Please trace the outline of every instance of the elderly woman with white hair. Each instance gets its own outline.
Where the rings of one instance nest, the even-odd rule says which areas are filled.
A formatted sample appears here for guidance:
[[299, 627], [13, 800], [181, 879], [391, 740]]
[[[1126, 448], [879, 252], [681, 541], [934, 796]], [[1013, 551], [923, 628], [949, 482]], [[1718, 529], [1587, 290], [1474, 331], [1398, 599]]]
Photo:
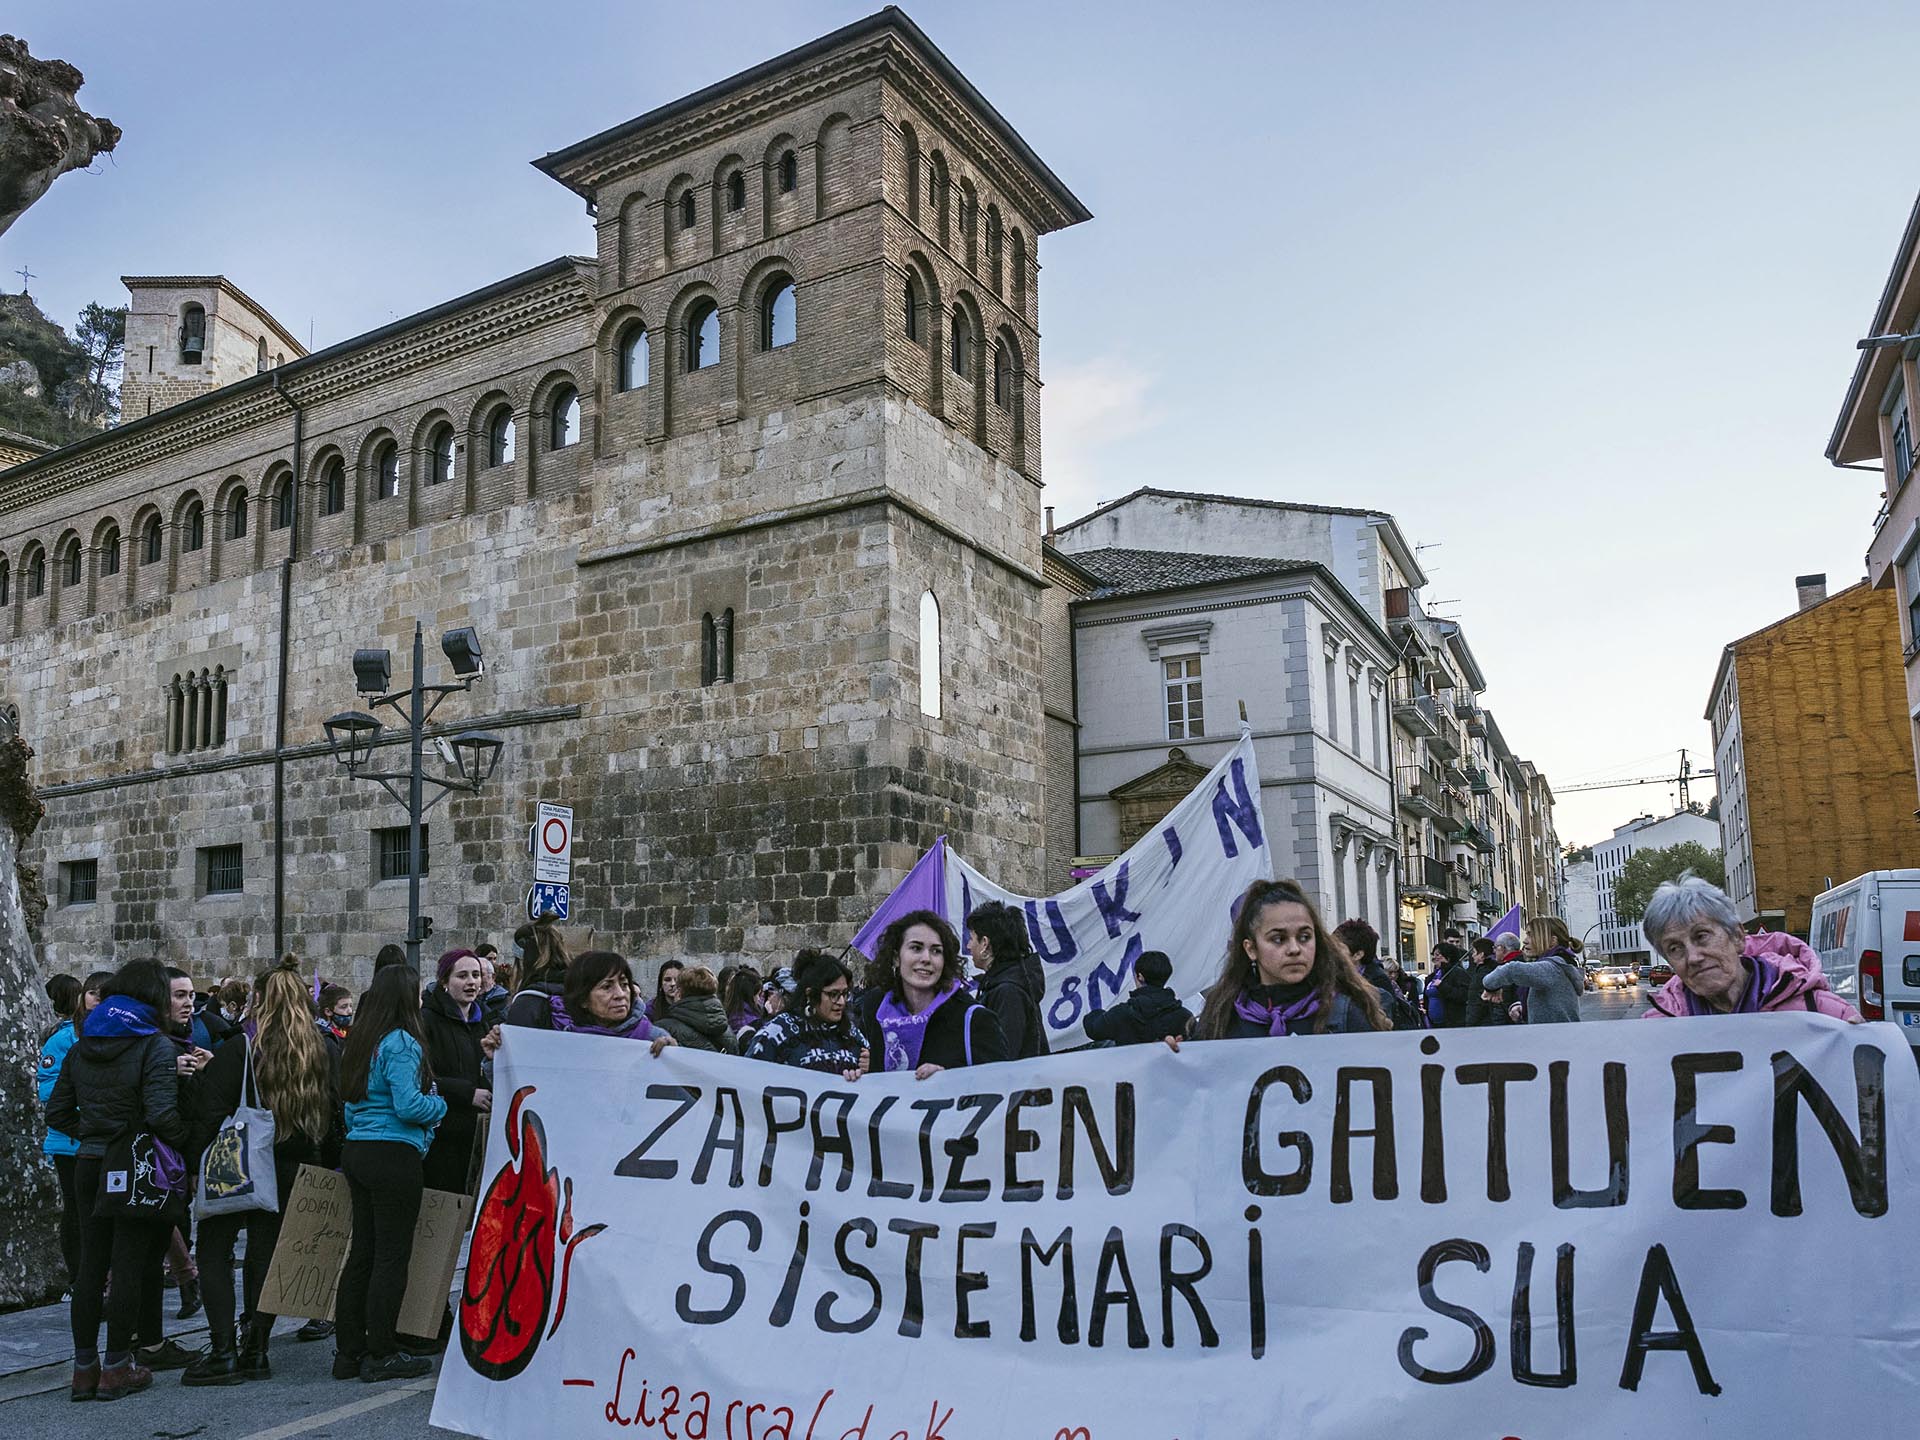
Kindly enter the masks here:
[[1747, 936], [1729, 895], [1707, 880], [1690, 874], [1657, 887], [1644, 914], [1643, 930], [1655, 954], [1668, 964], [1674, 975], [1656, 994], [1644, 1018], [1665, 1018], [1719, 1014], [1808, 1011], [1859, 1023], [1863, 1017], [1830, 989], [1817, 953], [1797, 938], [1780, 932]]

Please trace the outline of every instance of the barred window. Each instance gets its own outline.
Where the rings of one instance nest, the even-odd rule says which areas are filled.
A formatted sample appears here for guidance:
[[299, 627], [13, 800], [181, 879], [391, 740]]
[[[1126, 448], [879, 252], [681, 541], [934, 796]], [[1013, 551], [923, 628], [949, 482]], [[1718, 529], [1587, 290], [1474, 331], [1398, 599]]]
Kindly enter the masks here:
[[235, 844], [200, 848], [198, 852], [202, 896], [206, 896], [242, 893], [244, 889], [244, 858], [242, 845]]
[[61, 865], [65, 906], [95, 904], [97, 896], [97, 859], [85, 859], [65, 862]]
[[[374, 830], [374, 864], [375, 878], [380, 881], [410, 878], [411, 872], [411, 847], [409, 826], [402, 825]], [[421, 877], [430, 873], [429, 825], [423, 823], [420, 830]]]

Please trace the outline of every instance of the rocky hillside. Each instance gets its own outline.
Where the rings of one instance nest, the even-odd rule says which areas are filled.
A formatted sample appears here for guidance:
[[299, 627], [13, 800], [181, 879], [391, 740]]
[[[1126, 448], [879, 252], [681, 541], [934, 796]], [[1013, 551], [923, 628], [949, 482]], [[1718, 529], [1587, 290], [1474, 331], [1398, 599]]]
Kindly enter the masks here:
[[[19, 432], [57, 446], [106, 428], [116, 412], [112, 382], [118, 359], [118, 340], [113, 338], [109, 363], [103, 367], [99, 356], [42, 313], [30, 295], [0, 295], [0, 428]], [[111, 330], [116, 313], [89, 306], [88, 318], [104, 315]], [[118, 328], [124, 333], [124, 312], [118, 312]]]

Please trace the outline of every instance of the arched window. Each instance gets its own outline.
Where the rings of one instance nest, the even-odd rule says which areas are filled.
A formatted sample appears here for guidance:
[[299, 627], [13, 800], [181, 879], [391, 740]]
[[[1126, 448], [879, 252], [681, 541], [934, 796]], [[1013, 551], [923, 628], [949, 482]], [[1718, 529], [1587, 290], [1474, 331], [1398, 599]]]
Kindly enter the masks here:
[[44, 596], [46, 590], [47, 572], [45, 552], [36, 550], [28, 563], [25, 589], [27, 598], [34, 599]]
[[488, 461], [490, 468], [514, 462], [516, 452], [516, 429], [511, 406], [503, 403], [492, 412], [487, 425]]
[[778, 166], [778, 185], [781, 193], [793, 193], [797, 188], [797, 156], [793, 150], [787, 150], [781, 155]]
[[973, 340], [967, 316], [963, 308], [956, 306], [951, 315], [950, 366], [955, 374], [964, 377], [971, 376], [973, 369]]
[[183, 517], [183, 528], [184, 532], [183, 549], [187, 552], [196, 552], [202, 549], [205, 543], [205, 521], [204, 508], [201, 502], [195, 498], [188, 506]]
[[727, 178], [727, 204], [729, 212], [741, 212], [746, 208], [746, 185], [744, 173], [736, 171]]
[[334, 515], [344, 512], [346, 496], [346, 472], [343, 458], [337, 455], [330, 458], [322, 472], [322, 515]]
[[689, 189], [680, 197], [679, 208], [680, 229], [685, 230], [692, 230], [697, 222], [697, 201], [693, 190]]
[[996, 340], [994, 351], [993, 378], [993, 401], [998, 407], [1005, 408], [1010, 404], [1012, 384], [1012, 366], [1010, 350], [1004, 338]]
[[923, 593], [920, 609], [920, 710], [925, 715], [936, 719], [941, 716], [941, 654], [940, 609], [935, 595], [930, 590]]
[[265, 373], [269, 368], [269, 354], [266, 340], [263, 335], [257, 342], [256, 359], [257, 373]]
[[650, 340], [644, 324], [634, 323], [623, 334], [619, 345], [618, 388], [624, 392], [646, 387], [650, 378]]
[[82, 548], [76, 538], [69, 543], [62, 558], [61, 575], [63, 587], [70, 588], [80, 584], [83, 576]]
[[227, 529], [227, 536], [231, 539], [245, 538], [248, 530], [248, 494], [244, 487], [233, 491], [230, 500]]
[[781, 274], [770, 281], [765, 289], [761, 306], [761, 346], [764, 351], [793, 344], [797, 337], [797, 316], [794, 284], [790, 277]]
[[190, 303], [183, 309], [180, 336], [180, 361], [186, 364], [200, 364], [205, 347], [206, 319], [204, 308], [196, 303]]
[[702, 686], [733, 683], [734, 678], [734, 610], [728, 608], [718, 615], [710, 611], [704, 614], [702, 620]]
[[441, 424], [432, 434], [429, 444], [429, 458], [428, 481], [430, 485], [454, 480], [456, 457], [454, 428], [449, 424]]
[[550, 448], [557, 450], [574, 445], [579, 441], [581, 424], [581, 402], [578, 392], [570, 385], [563, 385], [553, 393], [551, 403]]
[[279, 483], [274, 496], [270, 525], [274, 530], [288, 528], [293, 524], [295, 487], [290, 475]]
[[[121, 562], [120, 534], [117, 527], [111, 527], [102, 536], [99, 547], [99, 566], [102, 577], [120, 574]], [[4, 599], [0, 599], [0, 604], [4, 603]]]
[[142, 564], [157, 564], [161, 561], [163, 550], [162, 525], [159, 516], [149, 516], [144, 528], [142, 538]]
[[986, 263], [989, 280], [996, 292], [1002, 289], [1002, 223], [997, 207], [990, 206], [986, 224]]
[[11, 582], [9, 561], [0, 557], [0, 607], [11, 603]]
[[692, 372], [718, 363], [720, 355], [720, 326], [716, 303], [709, 299], [702, 299], [694, 303], [687, 313], [685, 370]]
[[924, 289], [917, 275], [910, 273], [906, 278], [904, 297], [904, 316], [906, 337], [911, 341], [924, 342], [926, 325], [926, 301]]
[[400, 473], [398, 443], [390, 439], [381, 443], [376, 451], [374, 465], [376, 480], [375, 492], [377, 499], [396, 498], [400, 492]]
[[1013, 306], [1020, 313], [1025, 314], [1027, 269], [1026, 243], [1021, 231], [1017, 228], [1013, 231], [1011, 248], [1012, 276], [1011, 290]]

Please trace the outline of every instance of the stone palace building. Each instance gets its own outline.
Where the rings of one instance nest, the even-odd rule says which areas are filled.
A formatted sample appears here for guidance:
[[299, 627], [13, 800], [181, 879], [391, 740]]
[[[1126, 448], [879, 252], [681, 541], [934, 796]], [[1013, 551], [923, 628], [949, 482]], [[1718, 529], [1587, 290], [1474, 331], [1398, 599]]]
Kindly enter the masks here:
[[891, 9], [535, 162], [586, 202], [597, 244], [313, 354], [223, 276], [133, 277], [121, 427], [0, 471], [0, 699], [18, 704], [49, 813], [33, 841], [55, 903], [45, 925], [48, 967], [82, 973], [114, 956], [154, 953], [206, 975], [251, 968], [277, 949], [364, 976], [374, 947], [405, 934], [408, 857], [402, 808], [331, 758], [322, 722], [355, 707], [353, 651], [388, 647], [401, 686], [416, 622], [426, 627], [431, 678], [452, 678], [437, 652], [440, 632], [471, 625], [485, 653], [485, 677], [443, 709], [439, 731], [488, 730], [507, 742], [498, 773], [479, 795], [457, 794], [429, 817], [424, 906], [440, 939], [505, 938], [531, 881], [524, 836], [540, 799], [575, 807], [574, 916], [636, 959], [755, 957], [846, 938], [936, 833], [1029, 894], [1070, 857], [1047, 854], [1037, 240], [1090, 214], [910, 19]]

